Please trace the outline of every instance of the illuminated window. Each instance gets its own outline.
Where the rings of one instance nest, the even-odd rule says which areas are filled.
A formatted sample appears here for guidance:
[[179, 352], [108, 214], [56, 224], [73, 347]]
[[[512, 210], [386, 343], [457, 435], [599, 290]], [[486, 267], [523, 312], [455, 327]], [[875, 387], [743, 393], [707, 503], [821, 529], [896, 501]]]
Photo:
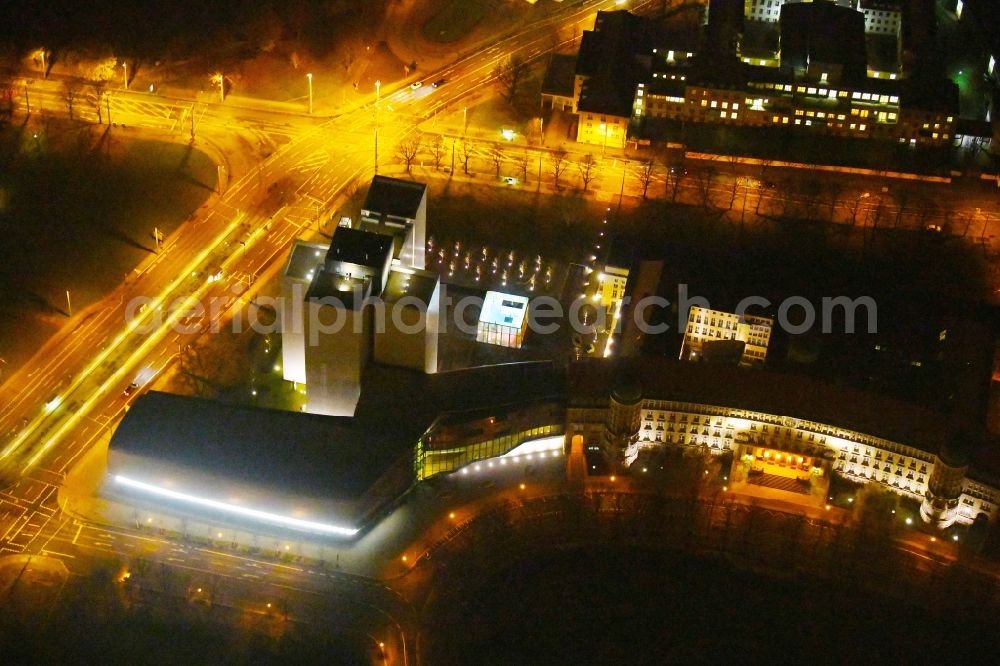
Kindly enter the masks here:
[[701, 101], [701, 105], [702, 107], [706, 107], [707, 105], [707, 100], [703, 99]]
[[861, 131], [865, 131], [866, 127], [866, 125], [864, 124], [860, 124], [859, 126], [859, 130]]
[[713, 108], [717, 108], [717, 101], [713, 100], [712, 100], [710, 104], [710, 107]]
[[739, 103], [733, 103], [732, 108], [734, 110], [738, 110], [739, 108]]
[[813, 87], [809, 87], [807, 90], [807, 94], [814, 95], [817, 93], [817, 89]]
[[937, 132], [933, 132], [932, 134], [932, 138], [934, 139], [938, 139], [939, 135]]

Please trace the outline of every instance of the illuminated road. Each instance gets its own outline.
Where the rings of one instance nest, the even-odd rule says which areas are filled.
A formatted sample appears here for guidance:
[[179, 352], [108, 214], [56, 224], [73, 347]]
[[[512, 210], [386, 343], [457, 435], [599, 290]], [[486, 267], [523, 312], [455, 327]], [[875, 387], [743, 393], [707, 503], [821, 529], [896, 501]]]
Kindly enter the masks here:
[[[125, 554], [140, 547], [143, 538], [78, 523], [58, 510], [54, 496], [68, 469], [117, 425], [125, 407], [124, 388], [138, 375], [159, 372], [209, 324], [247, 306], [247, 288], [280, 263], [291, 242], [322, 215], [345, 187], [374, 172], [376, 117], [381, 164], [391, 161], [396, 144], [423, 120], [490, 84], [496, 60], [518, 53], [532, 59], [552, 50], [554, 29], [580, 31], [592, 25], [594, 10], [615, 7], [613, 0], [603, 0], [565, 8], [428, 76], [422, 89], [385, 90], [377, 109], [374, 101], [323, 121], [267, 104], [237, 108], [206, 101], [170, 99], [139, 92], [111, 91], [102, 112], [116, 125], [111, 131], [172, 133], [180, 142], [190, 137], [192, 118], [197, 141], [214, 140], [237, 130], [257, 153], [222, 174], [222, 193], [165, 241], [161, 251], [142, 264], [111, 294], [73, 319], [72, 328], [53, 338], [25, 366], [5, 378], [0, 395], [0, 554], [47, 553], [71, 560], [93, 552]], [[196, 549], [179, 556], [176, 545], [161, 539], [154, 553], [161, 561], [233, 577], [260, 576], [273, 585], [283, 584], [283, 576], [307, 580], [310, 591], [344, 590], [343, 577], [330, 577], [329, 586], [317, 588], [317, 577], [252, 560], [210, 555]], [[28, 110], [62, 114], [69, 112], [58, 81], [28, 81]], [[176, 324], [192, 322], [185, 312], [195, 302], [223, 304], [187, 331], [178, 331]], [[97, 121], [97, 112], [84, 91], [73, 109], [76, 118]], [[384, 614], [385, 600], [370, 600], [382, 612], [382, 636], [388, 617], [402, 635], [396, 616]], [[448, 85], [435, 90], [429, 82], [446, 77]], [[402, 644], [393, 662], [405, 663]]]

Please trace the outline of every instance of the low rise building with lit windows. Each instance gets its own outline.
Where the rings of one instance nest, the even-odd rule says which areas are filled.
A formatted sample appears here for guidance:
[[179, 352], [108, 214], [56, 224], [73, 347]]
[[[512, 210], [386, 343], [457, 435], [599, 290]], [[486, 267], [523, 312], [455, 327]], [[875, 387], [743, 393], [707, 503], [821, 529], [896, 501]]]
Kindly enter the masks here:
[[[900, 401], [847, 388], [827, 385], [807, 378], [760, 371], [751, 373], [734, 367], [680, 363], [666, 359], [638, 359], [618, 362], [588, 359], [570, 366], [568, 387], [566, 436], [568, 443], [578, 439], [586, 450], [600, 453], [613, 467], [628, 468], [644, 449], [664, 447], [699, 449], [718, 455], [729, 455], [743, 467], [749, 482], [811, 495], [829, 483], [831, 473], [857, 483], [873, 483], [920, 503], [923, 521], [942, 528], [957, 522], [969, 525], [980, 516], [994, 520], [1000, 498], [1000, 480], [995, 467], [968, 456], [975, 436], [950, 430], [940, 414]], [[772, 476], [791, 478], [797, 483], [786, 483]]]
[[770, 317], [731, 313], [693, 306], [689, 309], [688, 320], [679, 359], [689, 361], [712, 360], [712, 346], [720, 343], [727, 344], [739, 343], [735, 350], [735, 358], [739, 365], [747, 367], [763, 365], [766, 360], [773, 322]]
[[115, 515], [170, 515], [175, 526], [198, 525], [199, 534], [227, 534], [255, 545], [260, 534], [318, 541], [355, 538], [385, 515], [413, 484], [441, 474], [469, 474], [523, 459], [558, 457], [571, 450], [581, 451], [613, 473], [626, 471], [649, 451], [668, 449], [706, 453], [732, 459], [727, 474], [734, 491], [755, 485], [821, 506], [830, 483], [837, 476], [859, 484], [875, 484], [918, 503], [920, 520], [935, 528], [995, 519], [1000, 495], [1000, 468], [990, 447], [977, 447], [978, 435], [953, 427], [942, 414], [889, 398], [796, 376], [717, 365], [684, 363], [663, 356], [626, 359], [584, 359], [562, 370], [549, 363], [506, 364], [431, 375], [409, 369], [372, 366], [365, 375], [365, 389], [354, 416], [345, 418], [227, 405], [199, 398], [151, 392], [139, 397], [112, 435], [102, 496], [126, 508]]
[[868, 62], [865, 31], [867, 15], [851, 8], [824, 2], [763, 5], [759, 10], [778, 11], [780, 36], [769, 50], [745, 56], [738, 51], [715, 48], [699, 51], [695, 45], [671, 46], [677, 37], [658, 34], [650, 24], [623, 11], [599, 12], [594, 31], [585, 33], [578, 58], [573, 104], [566, 105], [568, 87], [543, 93], [543, 104], [555, 109], [571, 106], [578, 119], [577, 141], [610, 147], [655, 135], [658, 121], [677, 121], [762, 127], [793, 128], [855, 138], [889, 139], [915, 146], [946, 146], [955, 140], [959, 108], [958, 89], [954, 83], [919, 72], [904, 78], [896, 68]]
[[529, 299], [523, 296], [492, 291], [488, 291], [483, 302], [477, 326], [477, 342], [518, 349], [522, 345], [528, 322]]

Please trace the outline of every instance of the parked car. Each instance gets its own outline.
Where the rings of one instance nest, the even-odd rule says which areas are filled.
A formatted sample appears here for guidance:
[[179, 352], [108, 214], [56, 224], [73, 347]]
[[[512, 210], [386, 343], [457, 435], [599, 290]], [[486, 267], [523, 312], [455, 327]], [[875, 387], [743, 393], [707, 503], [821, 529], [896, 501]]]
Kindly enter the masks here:
[[436, 81], [432, 84], [432, 87], [437, 88], [447, 83], [447, 80], [442, 78]]

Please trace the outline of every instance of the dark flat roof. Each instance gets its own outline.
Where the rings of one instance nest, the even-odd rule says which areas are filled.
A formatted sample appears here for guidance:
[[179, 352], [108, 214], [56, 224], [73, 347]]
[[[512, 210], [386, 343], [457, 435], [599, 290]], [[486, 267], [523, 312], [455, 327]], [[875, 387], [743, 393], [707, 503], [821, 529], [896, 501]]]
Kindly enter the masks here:
[[440, 281], [439, 275], [435, 272], [412, 269], [403, 269], [393, 268], [390, 272], [386, 285], [381, 295], [386, 302], [394, 302], [406, 296], [414, 297], [425, 305], [429, 304], [434, 292]]
[[372, 180], [364, 204], [363, 209], [380, 215], [411, 219], [415, 218], [421, 202], [426, 191], [426, 184], [376, 175]]
[[347, 227], [337, 227], [335, 232], [326, 257], [328, 267], [337, 262], [349, 263], [367, 267], [380, 273], [391, 255], [393, 244], [393, 240], [391, 236], [376, 233]]
[[[305, 295], [305, 300], [335, 299], [346, 308], [353, 308], [355, 303], [360, 304], [366, 297], [370, 295], [369, 290], [372, 285], [371, 278], [355, 277], [348, 278], [341, 274], [326, 270], [322, 270], [315, 275], [310, 283]], [[358, 289], [360, 291], [361, 299], [356, 298]]]
[[320, 498], [359, 499], [400, 454], [400, 450], [385, 446], [348, 420], [343, 418], [231, 405], [201, 398], [150, 391], [137, 399], [116, 430], [110, 444], [111, 449], [191, 468], [242, 483]]
[[846, 82], [863, 81], [867, 74], [866, 46], [863, 14], [852, 9], [824, 2], [788, 3], [782, 5], [780, 14], [781, 46], [781, 65], [805, 69], [808, 63], [813, 62], [841, 64], [843, 68], [842, 79]]
[[530, 403], [545, 399], [561, 399], [565, 394], [565, 372], [558, 369], [550, 362], [529, 362], [478, 367], [429, 375], [413, 370], [370, 364], [362, 379], [362, 394], [355, 413], [355, 422], [381, 441], [399, 442], [400, 446], [414, 446], [421, 435], [444, 413], [493, 408], [497, 406]]
[[315, 273], [316, 268], [323, 265], [328, 248], [325, 244], [311, 243], [297, 240], [292, 247], [285, 271], [285, 277], [308, 281], [310, 272]]
[[649, 62], [641, 63], [640, 56], [648, 57], [651, 53], [651, 22], [646, 18], [634, 15], [625, 10], [597, 12], [594, 31], [584, 31], [577, 60], [576, 73], [588, 77], [583, 86], [578, 104], [579, 111], [630, 118], [637, 83], [647, 78]]
[[617, 361], [590, 359], [570, 365], [570, 403], [606, 400], [616, 377], [627, 375], [640, 381], [644, 398], [696, 403], [750, 410], [811, 421], [879, 437], [933, 453], [946, 441], [946, 418], [941, 414], [906, 402], [844, 386], [827, 384], [804, 376], [784, 374], [761, 369], [750, 370], [715, 364], [682, 362], [668, 357], [644, 357]]
[[567, 97], [574, 96], [575, 74], [577, 56], [564, 54], [554, 54], [549, 62], [542, 85], [541, 92], [545, 94]]

